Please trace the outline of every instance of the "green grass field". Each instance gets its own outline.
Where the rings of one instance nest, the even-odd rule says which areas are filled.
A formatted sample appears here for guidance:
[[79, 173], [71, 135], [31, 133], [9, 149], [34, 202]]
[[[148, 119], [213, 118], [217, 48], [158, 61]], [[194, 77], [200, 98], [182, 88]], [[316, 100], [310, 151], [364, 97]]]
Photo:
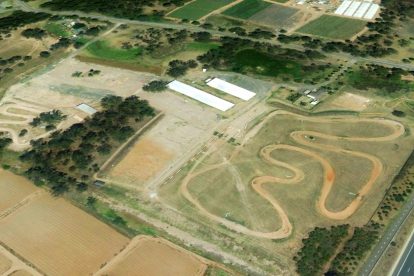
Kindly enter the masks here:
[[223, 12], [224, 15], [226, 15], [234, 17], [243, 19], [247, 19], [259, 12], [272, 5], [271, 3], [260, 0], [245, 0], [240, 3], [230, 8]]
[[334, 39], [348, 39], [350, 38], [359, 32], [365, 27], [367, 22], [360, 20], [340, 17], [327, 15], [324, 15], [296, 30], [297, 32], [323, 37]]
[[87, 49], [88, 53], [95, 57], [96, 57], [108, 60], [133, 61], [142, 53], [142, 49], [140, 48], [122, 49], [113, 47], [106, 41], [97, 41], [88, 46]]
[[175, 11], [168, 15], [171, 17], [182, 19], [197, 20], [206, 15], [214, 11], [215, 10], [225, 6], [229, 4], [235, 0], [207, 0], [209, 1], [201, 0], [196, 0], [190, 3]]
[[47, 32], [55, 36], [60, 37], [68, 37], [72, 34], [71, 33], [66, 27], [61, 24], [55, 23], [49, 23], [44, 26], [44, 27]]

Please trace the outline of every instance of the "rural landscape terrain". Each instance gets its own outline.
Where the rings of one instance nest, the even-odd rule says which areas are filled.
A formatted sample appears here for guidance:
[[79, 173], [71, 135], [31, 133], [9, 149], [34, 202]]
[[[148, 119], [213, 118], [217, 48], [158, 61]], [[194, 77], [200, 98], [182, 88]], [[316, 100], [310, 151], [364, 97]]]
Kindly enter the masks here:
[[173, 275], [194, 276], [259, 275], [410, 275], [414, 225], [414, 2], [409, 0], [121, 0], [0, 0], [0, 276], [59, 275]]

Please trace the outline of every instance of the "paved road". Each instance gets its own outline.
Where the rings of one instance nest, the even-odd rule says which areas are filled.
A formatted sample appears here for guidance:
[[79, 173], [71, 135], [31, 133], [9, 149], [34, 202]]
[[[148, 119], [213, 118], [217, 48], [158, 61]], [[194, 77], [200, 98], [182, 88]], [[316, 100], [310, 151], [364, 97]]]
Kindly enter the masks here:
[[[362, 276], [367, 276], [371, 275], [374, 268], [378, 261], [384, 253], [390, 243], [398, 232], [400, 228], [410, 214], [414, 208], [414, 192], [405, 204], [400, 211], [399, 215], [397, 217], [393, 222], [386, 230], [380, 240], [372, 251], [371, 254], [361, 269], [359, 275]], [[410, 274], [414, 276], [414, 271]]]
[[396, 268], [395, 269], [392, 275], [393, 276], [409, 276], [414, 275], [414, 233], [413, 233], [408, 244], [407, 245], [405, 251], [401, 257]]

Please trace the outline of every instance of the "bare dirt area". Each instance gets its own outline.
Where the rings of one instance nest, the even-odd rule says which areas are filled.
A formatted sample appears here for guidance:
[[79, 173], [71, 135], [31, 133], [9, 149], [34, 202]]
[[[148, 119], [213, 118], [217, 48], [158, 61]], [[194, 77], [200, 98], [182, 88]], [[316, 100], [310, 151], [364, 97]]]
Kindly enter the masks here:
[[[143, 73], [138, 74], [135, 72], [80, 62], [75, 59], [67, 59], [56, 66], [45, 71], [24, 82], [13, 85], [6, 93], [0, 104], [0, 115], [8, 117], [0, 118], [0, 130], [8, 133], [13, 140], [12, 149], [17, 150], [28, 148], [30, 140], [43, 137], [49, 134], [42, 129], [34, 128], [28, 125], [37, 114], [55, 109], [60, 110], [69, 117], [56, 127], [61, 128], [65, 128], [75, 123], [82, 121], [88, 114], [76, 109], [77, 105], [84, 103], [96, 108], [99, 108], [99, 100], [103, 97], [109, 94], [113, 94], [125, 97], [133, 94], [152, 78], [152, 75]], [[88, 72], [92, 69], [101, 71], [98, 75], [88, 76]], [[28, 133], [21, 138], [18, 134], [23, 129], [27, 129]], [[78, 71], [83, 75], [76, 77], [71, 75]]]
[[333, 101], [331, 101], [329, 105], [331, 109], [347, 110], [358, 111], [362, 111], [364, 110], [370, 105], [371, 101], [370, 99], [363, 96], [351, 93], [345, 93], [337, 97], [335, 97]]
[[156, 143], [146, 138], [136, 143], [134, 146], [125, 157], [111, 172], [111, 177], [115, 178], [119, 181], [124, 181], [132, 184], [135, 181], [143, 182], [152, 177], [163, 168], [163, 166], [173, 158], [172, 154], [162, 148], [162, 145]]
[[108, 178], [123, 182], [128, 186], [135, 188], [142, 188], [145, 182], [147, 183], [167, 169], [176, 159], [198, 145], [200, 142], [199, 138], [210, 134], [211, 128], [215, 125], [216, 119], [216, 112], [212, 109], [208, 107], [195, 104], [185, 98], [170, 92], [165, 92], [161, 94], [154, 94], [142, 92], [137, 94], [142, 98], [148, 100], [152, 106], [159, 110], [163, 111], [164, 115], [158, 123], [144, 134], [136, 143], [120, 162], [114, 166], [112, 170], [107, 174]]
[[130, 244], [95, 275], [144, 275], [152, 276], [163, 275], [174, 275], [191, 276], [204, 275], [207, 268], [207, 263], [199, 257], [167, 241], [162, 239], [143, 236], [138, 236], [132, 240]]
[[[129, 240], [108, 226], [62, 199], [56, 199], [48, 194], [44, 193], [33, 198], [27, 203], [16, 208], [8, 215], [0, 219], [0, 241], [17, 254], [35, 266], [40, 272], [50, 275], [88, 275], [99, 270], [100, 267], [118, 253], [128, 244]], [[5, 178], [14, 183], [21, 183], [21, 185], [32, 186], [30, 182], [19, 176], [14, 177], [9, 173], [5, 173]]]
[[[362, 207], [369, 202], [374, 190], [383, 192], [385, 183], [390, 171], [389, 157], [399, 159], [395, 152], [385, 156], [375, 150], [378, 143], [387, 143], [396, 148], [404, 138], [405, 128], [398, 122], [376, 118], [330, 117], [306, 117], [282, 111], [276, 111], [256, 126], [259, 130], [252, 129], [253, 132], [258, 131], [258, 138], [248, 135], [230, 152], [227, 145], [209, 153], [213, 156], [219, 154], [224, 161], [211, 163], [202, 158], [194, 164], [181, 182], [180, 191], [185, 199], [193, 204], [201, 214], [236, 232], [261, 238], [280, 239], [289, 237], [292, 233], [292, 219], [298, 223], [295, 214], [287, 210], [301, 195], [283, 197], [282, 194], [286, 194], [292, 185], [300, 187], [311, 180], [321, 192], [313, 191], [311, 197], [317, 214], [331, 220], [347, 221]], [[346, 191], [341, 195], [350, 198], [343, 207], [332, 209], [327, 203], [331, 193], [337, 193], [337, 175], [328, 154], [342, 155], [359, 160], [367, 160], [368, 165], [363, 173], [365, 175], [363, 183], [358, 183], [355, 193], [350, 196]], [[214, 199], [220, 200], [222, 191], [230, 199], [233, 192], [242, 193], [244, 189], [261, 197], [253, 197], [249, 195], [250, 205], [257, 206], [257, 200], [266, 200], [278, 215], [278, 230], [268, 232], [259, 230], [249, 218], [259, 216], [260, 210], [250, 209], [253, 214], [246, 213], [242, 218], [230, 217], [232, 213], [231, 199], [220, 204]], [[242, 188], [230, 189], [229, 186], [238, 186], [237, 177], [224, 175], [221, 169], [229, 163], [233, 164], [239, 169]], [[283, 118], [296, 118], [296, 122], [291, 121], [288, 133], [279, 133], [272, 121], [280, 123]], [[248, 153], [252, 146], [259, 149], [260, 159], [253, 162], [261, 162], [259, 167], [250, 162], [250, 168], [244, 167], [242, 163], [252, 159]], [[219, 183], [210, 183], [208, 189], [201, 184], [199, 176], [205, 174]], [[313, 163], [296, 166], [297, 158], [304, 158]], [[280, 169], [266, 176], [267, 168], [264, 163]], [[223, 211], [219, 215], [210, 211], [213, 206], [221, 206]], [[320, 177], [312, 180], [308, 176], [311, 171], [320, 173]], [[292, 151], [297, 153], [290, 161], [285, 158]], [[293, 202], [282, 201], [278, 198], [290, 197]], [[370, 211], [366, 210], [364, 215], [362, 220], [369, 218]], [[222, 179], [216, 178], [216, 171], [222, 175]], [[293, 129], [302, 124], [303, 130]], [[215, 195], [208, 196], [217, 187]], [[273, 175], [279, 171], [285, 175]], [[263, 137], [275, 137], [269, 140]], [[275, 131], [273, 135], [269, 128]], [[348, 185], [343, 180], [342, 185]], [[246, 173], [246, 169], [253, 172]], [[246, 183], [246, 179], [253, 179]], [[317, 128], [315, 124], [322, 125]], [[273, 153], [283, 151], [279, 154]], [[372, 153], [370, 147], [372, 143]]]

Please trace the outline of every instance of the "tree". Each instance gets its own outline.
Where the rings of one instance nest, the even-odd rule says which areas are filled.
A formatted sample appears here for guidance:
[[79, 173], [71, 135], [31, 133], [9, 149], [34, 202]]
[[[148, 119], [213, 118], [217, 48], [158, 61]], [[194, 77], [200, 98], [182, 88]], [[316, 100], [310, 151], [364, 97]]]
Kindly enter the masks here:
[[159, 80], [154, 80], [143, 86], [143, 90], [149, 92], [159, 92], [164, 91], [167, 87], [168, 82], [167, 81]]

